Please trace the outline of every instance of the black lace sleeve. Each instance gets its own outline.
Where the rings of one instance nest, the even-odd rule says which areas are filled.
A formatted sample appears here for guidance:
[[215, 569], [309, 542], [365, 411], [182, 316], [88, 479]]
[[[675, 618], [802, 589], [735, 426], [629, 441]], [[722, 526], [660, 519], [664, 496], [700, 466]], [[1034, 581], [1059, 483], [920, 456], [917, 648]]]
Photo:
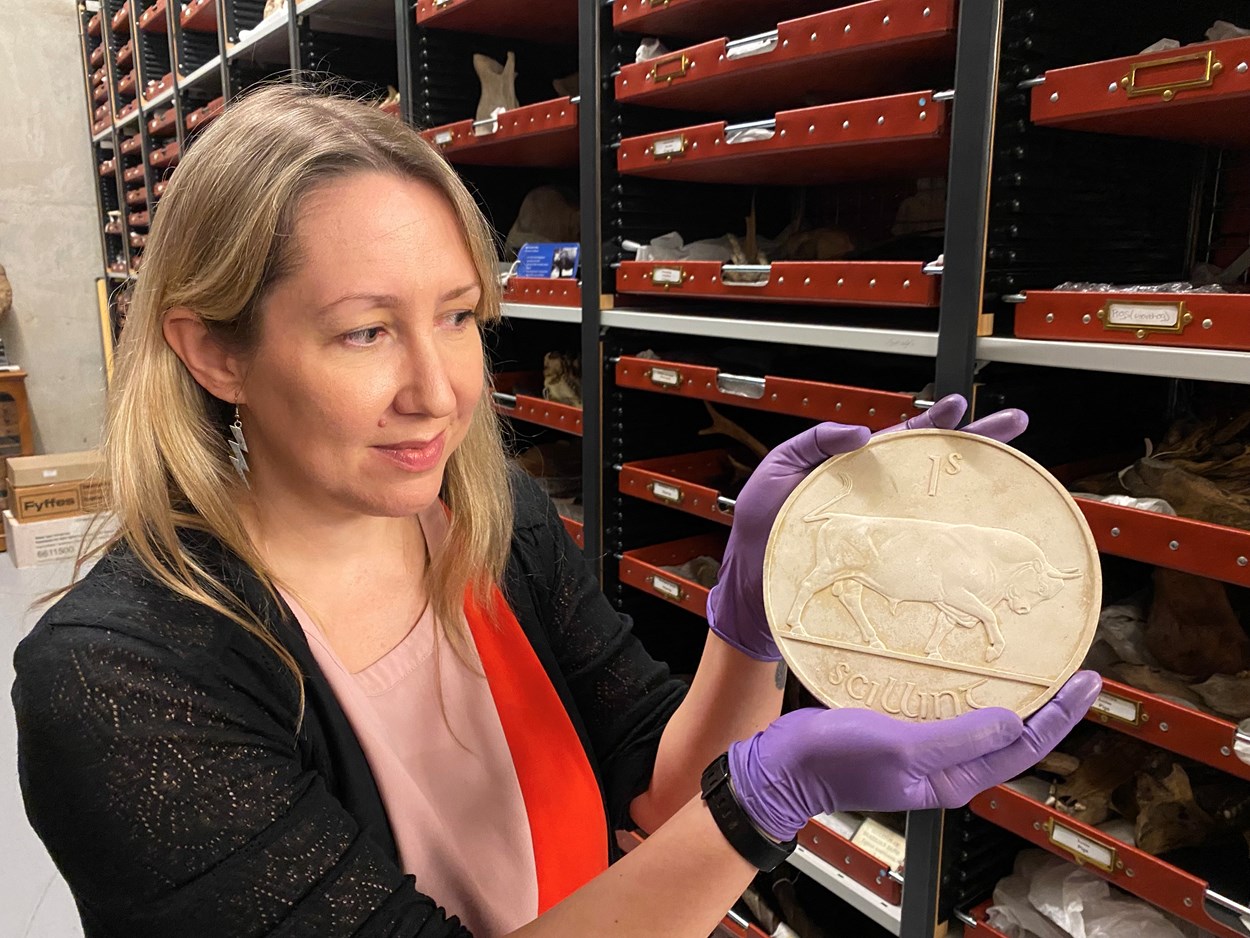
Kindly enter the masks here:
[[88, 936], [219, 938], [223, 936], [414, 936], [418, 938], [466, 938], [469, 933], [416, 889], [328, 792], [320, 776], [303, 768], [296, 744], [294, 683], [275, 681], [276, 659], [269, 666], [235, 637], [217, 646], [198, 641], [212, 626], [191, 621], [166, 630], [137, 628], [155, 610], [133, 607], [124, 615], [112, 611], [93, 623], [68, 621], [54, 609], [18, 648], [13, 696], [19, 733], [19, 775], [29, 819], [72, 889]]
[[526, 477], [513, 481], [516, 488], [517, 534], [532, 569], [528, 575], [543, 582], [546, 627], [560, 670], [583, 721], [601, 773], [610, 823], [617, 829], [630, 829], [629, 804], [649, 786], [662, 732], [686, 693], [686, 684], [671, 677], [668, 666], [653, 659], [633, 633], [630, 617], [618, 613], [603, 593], [583, 555], [565, 529], [553, 503], [533, 481]]

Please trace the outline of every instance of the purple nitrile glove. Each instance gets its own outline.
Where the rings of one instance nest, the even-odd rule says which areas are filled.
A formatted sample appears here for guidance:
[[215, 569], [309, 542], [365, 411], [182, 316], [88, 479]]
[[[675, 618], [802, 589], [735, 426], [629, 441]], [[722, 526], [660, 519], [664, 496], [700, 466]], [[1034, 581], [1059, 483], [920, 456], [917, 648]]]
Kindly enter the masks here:
[[[767, 541], [777, 513], [795, 488], [815, 469], [831, 457], [851, 452], [865, 444], [871, 435], [867, 427], [824, 422], [790, 439], [773, 449], [754, 471], [736, 500], [733, 524], [717, 582], [708, 596], [707, 615], [710, 629], [724, 641], [755, 660], [776, 661], [781, 657], [768, 626], [763, 600], [763, 562]], [[960, 395], [947, 395], [922, 414], [879, 433], [911, 429], [955, 429], [967, 408], [967, 401]], [[1007, 443], [1025, 430], [1028, 420], [1023, 411], [1008, 409], [969, 424], [966, 431]]]
[[784, 715], [753, 737], [733, 744], [729, 750], [730, 775], [737, 800], [761, 830], [780, 841], [789, 841], [814, 815], [837, 811], [896, 811], [960, 807], [983, 790], [1019, 775], [1051, 751], [1083, 717], [1101, 690], [1101, 677], [1094, 671], [1079, 671], [1047, 702], [1025, 722], [1008, 709], [988, 708], [929, 723], [908, 723], [868, 709], [800, 709]]

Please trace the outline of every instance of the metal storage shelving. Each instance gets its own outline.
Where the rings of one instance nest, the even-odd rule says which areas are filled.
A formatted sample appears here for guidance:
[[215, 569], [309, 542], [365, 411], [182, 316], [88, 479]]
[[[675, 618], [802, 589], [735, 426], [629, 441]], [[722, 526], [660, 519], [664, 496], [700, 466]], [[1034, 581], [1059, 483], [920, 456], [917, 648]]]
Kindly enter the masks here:
[[[1052, 287], [1100, 268], [1109, 281], [1173, 276], [1227, 195], [1226, 157], [1154, 135], [1246, 149], [1245, 121], [1222, 119], [1213, 137], [1204, 123], [1245, 104], [1245, 39], [1198, 46], [1176, 55], [1125, 56], [1179, 14], [1160, 7], [1131, 24], [1086, 29], [1077, 43], [1055, 40], [1081, 3], [990, 0], [951, 2], [796, 0], [766, 4], [736, 0], [547, 0], [525, 6], [494, 0], [293, 0], [264, 20], [259, 0], [91, 0], [78, 5], [92, 159], [97, 167], [102, 266], [116, 333], [119, 295], [141, 264], [143, 236], [158, 213], [163, 181], [201, 128], [255, 81], [326, 71], [401, 93], [400, 119], [416, 123], [506, 216], [538, 173], [566, 173], [580, 191], [582, 258], [578, 282], [510, 279], [505, 284], [504, 320], [515, 335], [559, 335], [581, 351], [584, 409], [543, 400], [537, 359], [509, 363], [496, 404], [520, 426], [581, 440], [583, 521], [565, 520], [613, 599], [645, 592], [696, 624], [707, 590], [657, 569], [683, 552], [722, 544], [733, 498], [710, 481], [720, 464], [713, 447], [630, 453], [643, 429], [629, 425], [636, 392], [673, 407], [714, 403], [768, 415], [768, 401], [716, 390], [718, 376], [749, 373], [722, 357], [735, 342], [759, 357], [782, 356], [791, 370], [759, 367], [750, 383], [787, 398], [774, 408], [783, 420], [834, 418], [885, 424], [923, 409], [923, 396], [976, 390], [979, 408], [1012, 401], [1016, 382], [1103, 380], [1194, 381], [1250, 385], [1250, 358], [1240, 312], [1204, 296], [1185, 297], [1192, 343], [1153, 331], [1087, 335], [1098, 312]], [[622, 233], [638, 221], [613, 207], [672, 193], [670, 214], [654, 213], [649, 224], [706, 211], [709, 230], [724, 230], [752, 184], [874, 176], [890, 167], [947, 174], [944, 234], [932, 255], [844, 262], [777, 262], [728, 287], [720, 262], [634, 262], [619, 256]], [[938, 921], [960, 920], [973, 933], [992, 933], [952, 883], [951, 816], [926, 811], [909, 817], [905, 874], [879, 869], [831, 832], [812, 829], [791, 863], [888, 931], [908, 938], [930, 938]], [[1104, 553], [1246, 585], [1246, 532], [1083, 502]], [[535, 102], [479, 127], [459, 70], [473, 45], [491, 53], [537, 40], [579, 67], [578, 95]], [[1088, 719], [1247, 777], [1246, 762], [1226, 762], [1249, 744], [1228, 721], [1185, 712], [1132, 687], [1109, 684], [1107, 700]], [[1113, 243], [1106, 232], [1140, 226], [1142, 207], [1101, 195], [1103, 214], [1066, 236], [1062, 212], [1033, 181], [1069, 167], [1072, 199], [1101, 197], [1088, 164], [1124, 155], [1123, 142], [1088, 130], [1138, 136], [1141, 158], [1119, 181], [1126, 194], [1153, 190], [1166, 205], [1150, 235]], [[668, 359], [712, 391], [639, 390], [620, 370], [646, 344], [704, 350], [698, 365]], [[773, 140], [727, 146], [724, 121], [739, 119], [775, 133]], [[634, 64], [627, 45], [650, 32], [667, 38], [673, 52]], [[1196, 84], [1170, 97], [1128, 94], [1153, 75]], [[1163, 111], [1199, 115], [1172, 120], [1173, 133], [1157, 134], [1145, 117]], [[893, 138], [895, 96], [915, 119], [911, 130]], [[810, 387], [830, 398], [808, 412], [788, 397]], [[621, 498], [640, 514], [628, 544], [620, 527]], [[1210, 898], [1200, 889], [1182, 909], [1209, 911]], [[839, 137], [866, 122], [868, 133], [848, 147]], [[731, 914], [724, 933], [757, 934]], [[995, 816], [991, 792], [977, 800], [977, 812]], [[839, 303], [836, 291], [852, 287], [854, 304]], [[1129, 77], [1115, 92], [1104, 72]], [[719, 206], [697, 205], [701, 186]], [[850, 69], [854, 85], [833, 79]]]

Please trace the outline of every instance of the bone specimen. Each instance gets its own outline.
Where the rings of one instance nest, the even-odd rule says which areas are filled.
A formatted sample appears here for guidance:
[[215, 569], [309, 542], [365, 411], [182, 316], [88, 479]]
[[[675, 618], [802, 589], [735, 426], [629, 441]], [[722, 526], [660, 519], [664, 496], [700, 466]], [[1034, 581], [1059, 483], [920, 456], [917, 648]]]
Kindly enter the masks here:
[[1216, 674], [1203, 683], [1194, 685], [1192, 689], [1198, 694], [1204, 704], [1219, 715], [1238, 721], [1250, 719], [1250, 669], [1234, 675]]
[[505, 243], [509, 257], [514, 257], [524, 243], [563, 243], [578, 242], [580, 235], [580, 218], [578, 204], [557, 186], [545, 185], [534, 188], [528, 192], [521, 203], [516, 220], [509, 231]]
[[1068, 754], [1056, 751], [1049, 754], [1039, 762], [1036, 769], [1064, 777], [1072, 776], [1078, 769], [1081, 763], [1079, 758]]
[[1226, 587], [1218, 581], [1157, 567], [1154, 572], [1154, 595], [1147, 622], [1145, 644], [1161, 665], [1172, 671], [1193, 676], [1201, 682], [1216, 673], [1233, 673], [1250, 669], [1250, 637], [1242, 627], [1229, 601]]
[[1080, 755], [1080, 763], [1076, 771], [1052, 787], [1052, 794], [1047, 804], [1078, 820], [1092, 825], [1103, 823], [1111, 813], [1112, 796], [1116, 789], [1133, 778], [1134, 772], [1150, 749], [1137, 741], [1121, 736], [1096, 737], [1086, 744]]
[[506, 62], [502, 64], [485, 55], [475, 53], [472, 60], [474, 68], [481, 84], [481, 94], [476, 112], [476, 120], [485, 120], [495, 116], [500, 112], [520, 107], [515, 92], [516, 65], [515, 54], [509, 50], [506, 57]]
[[1167, 773], [1161, 777], [1149, 772], [1139, 773], [1136, 783], [1136, 803], [1135, 836], [1137, 847], [1155, 856], [1177, 848], [1200, 844], [1212, 834], [1216, 826], [1212, 817], [1198, 805], [1188, 776], [1180, 764], [1173, 763]]
[[1195, 706], [1201, 703], [1200, 697], [1188, 686], [1188, 682], [1181, 675], [1174, 675], [1162, 670], [1143, 665], [1135, 665], [1122, 662], [1111, 667], [1112, 676], [1135, 687]]
[[705, 555], [701, 555], [679, 565], [662, 566], [661, 568], [678, 577], [695, 582], [708, 589], [716, 585], [720, 567], [720, 561], [713, 557]]
[[712, 420], [712, 425], [697, 432], [699, 436], [724, 435], [742, 444], [759, 458], [764, 459], [770, 449], [739, 425], [725, 417], [709, 403], [705, 401], [705, 406]]
[[578, 407], [582, 406], [580, 370], [580, 359], [560, 352], [548, 352], [544, 357], [544, 380], [543, 397], [557, 403]]

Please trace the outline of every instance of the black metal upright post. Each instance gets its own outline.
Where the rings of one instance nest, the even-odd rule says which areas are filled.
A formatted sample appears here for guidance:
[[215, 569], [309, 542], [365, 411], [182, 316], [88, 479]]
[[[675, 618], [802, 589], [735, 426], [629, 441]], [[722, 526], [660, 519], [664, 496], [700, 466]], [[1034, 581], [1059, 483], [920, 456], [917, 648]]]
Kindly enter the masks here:
[[[971, 400], [979, 319], [983, 301], [993, 141], [998, 88], [999, 57], [1003, 10], [1003, 0], [962, 0], [959, 13], [943, 264], [935, 379], [937, 396], [960, 392]], [[939, 921], [947, 917], [940, 901], [942, 870], [944, 811], [911, 812], [908, 816], [900, 938], [933, 938]]]
[[179, 5], [171, 1], [166, 4], [167, 37], [170, 53], [170, 70], [172, 85], [170, 105], [174, 110], [176, 122], [175, 137], [179, 147], [180, 156], [186, 149], [185, 119], [186, 115], [179, 79], [180, 15], [178, 11]]
[[964, 0], [959, 11], [954, 100], [952, 107], [951, 142], [936, 373], [937, 394], [962, 393], [971, 399], [977, 331], [983, 301], [988, 223], [990, 178], [998, 87], [999, 57], [1003, 10], [1003, 0]]
[[396, 34], [398, 58], [397, 88], [400, 94], [401, 120], [407, 124], [413, 124], [413, 99], [414, 77], [412, 47], [413, 34], [415, 29], [415, 8], [413, 0], [395, 0], [396, 20]]
[[600, 197], [601, 166], [600, 99], [603, 86], [599, 40], [602, 0], [579, 0], [579, 150], [581, 309], [581, 362], [583, 409], [583, 460], [584, 555], [590, 562], [602, 583], [602, 512], [604, 476], [603, 466], [602, 345], [600, 340], [602, 280]]
[[219, 56], [219, 69], [223, 98], [223, 104], [228, 104], [234, 96], [233, 77], [228, 56], [229, 36], [234, 33], [233, 14], [233, 8], [228, 8], [227, 0], [215, 0], [216, 6], [217, 29]]
[[289, 77], [292, 83], [300, 83], [303, 65], [300, 53], [300, 32], [296, 9], [296, 0], [287, 0], [288, 10], [287, 30], [289, 61]]

